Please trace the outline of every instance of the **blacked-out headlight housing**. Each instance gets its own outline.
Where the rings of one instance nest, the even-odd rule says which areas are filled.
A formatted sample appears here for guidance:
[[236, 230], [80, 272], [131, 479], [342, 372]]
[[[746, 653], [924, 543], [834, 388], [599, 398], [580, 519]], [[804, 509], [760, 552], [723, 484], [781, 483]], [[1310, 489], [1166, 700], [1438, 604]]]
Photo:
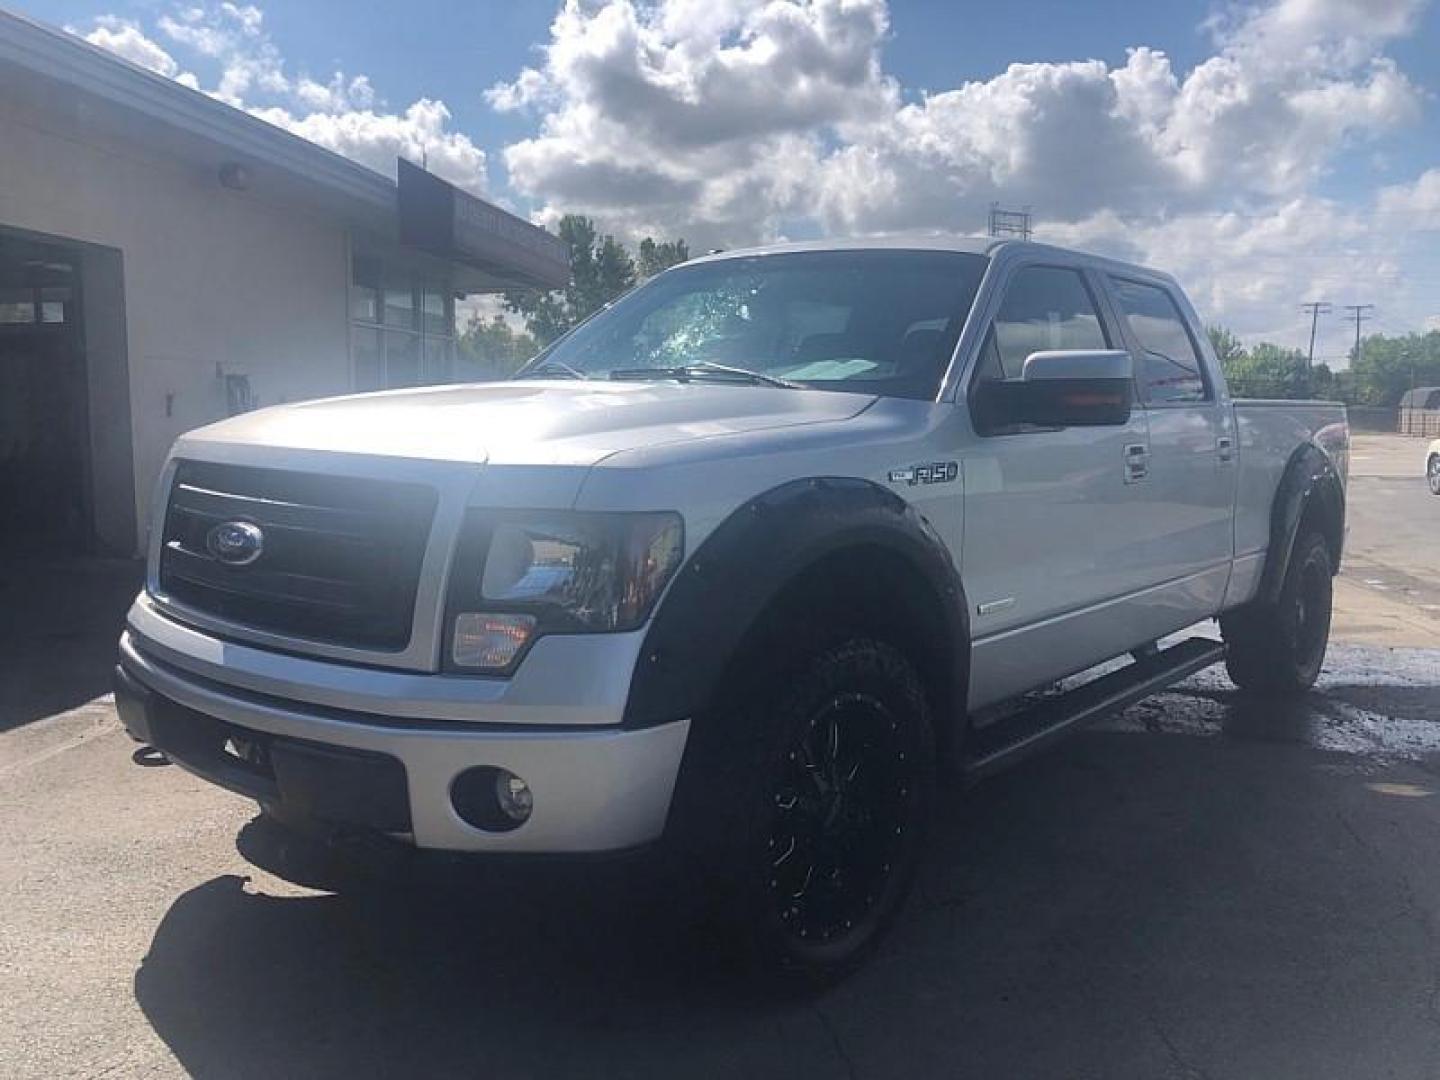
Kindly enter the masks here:
[[642, 625], [683, 558], [683, 521], [673, 512], [488, 511], [468, 512], [451, 570], [445, 627], [444, 668], [449, 671], [496, 675], [512, 672], [534, 641], [545, 635], [632, 631]]

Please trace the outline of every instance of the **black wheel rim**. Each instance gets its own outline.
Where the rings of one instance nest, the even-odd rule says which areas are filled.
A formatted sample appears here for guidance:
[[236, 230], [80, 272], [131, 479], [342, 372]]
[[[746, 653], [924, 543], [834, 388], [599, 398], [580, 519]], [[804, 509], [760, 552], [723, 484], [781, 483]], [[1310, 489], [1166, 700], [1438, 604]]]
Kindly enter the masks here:
[[915, 781], [913, 755], [907, 753], [899, 719], [881, 700], [864, 693], [837, 694], [816, 711], [784, 759], [780, 780], [772, 794], [773, 814], [767, 849], [769, 892], [783, 926], [794, 938], [821, 944], [845, 935], [872, 914], [895, 870], [910, 824], [909, 808]]
[[1304, 566], [1296, 596], [1295, 610], [1297, 661], [1304, 670], [1316, 665], [1325, 645], [1328, 627], [1329, 585], [1327, 568], [1318, 562], [1309, 562]]

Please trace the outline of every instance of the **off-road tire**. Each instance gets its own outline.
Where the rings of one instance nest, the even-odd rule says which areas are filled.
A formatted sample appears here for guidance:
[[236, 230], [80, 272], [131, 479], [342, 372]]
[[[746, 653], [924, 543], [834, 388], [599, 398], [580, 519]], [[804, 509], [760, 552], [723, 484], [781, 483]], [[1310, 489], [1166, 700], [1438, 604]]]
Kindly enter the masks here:
[[1250, 605], [1221, 617], [1221, 633], [1227, 645], [1226, 667], [1231, 680], [1242, 689], [1274, 695], [1300, 695], [1314, 685], [1322, 666], [1328, 641], [1332, 609], [1333, 569], [1329, 547], [1320, 532], [1311, 530], [1299, 535], [1278, 596], [1274, 602]]
[[[876, 946], [897, 915], [912, 884], [932, 810], [935, 786], [935, 743], [929, 705], [915, 668], [898, 649], [877, 640], [858, 636], [801, 650], [738, 694], [735, 710], [711, 721], [693, 744], [677, 790], [673, 836], [682, 846], [692, 900], [702, 894], [710, 928], [740, 947], [749, 966], [816, 986], [836, 980], [857, 967]], [[836, 732], [834, 760], [816, 752], [831, 749], [831, 730]], [[800, 634], [801, 640], [823, 640], [823, 635]]]

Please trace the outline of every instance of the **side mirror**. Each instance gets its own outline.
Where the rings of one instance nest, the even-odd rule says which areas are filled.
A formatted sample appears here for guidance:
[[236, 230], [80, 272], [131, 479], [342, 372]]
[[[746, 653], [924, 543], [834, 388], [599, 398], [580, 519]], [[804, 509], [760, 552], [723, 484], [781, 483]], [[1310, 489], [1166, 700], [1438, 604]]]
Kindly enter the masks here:
[[974, 400], [976, 428], [987, 433], [1029, 426], [1056, 428], [1079, 426], [1113, 426], [1128, 423], [1133, 405], [1133, 359], [1127, 351], [1039, 351], [1026, 358], [1020, 380], [991, 380], [978, 383]]

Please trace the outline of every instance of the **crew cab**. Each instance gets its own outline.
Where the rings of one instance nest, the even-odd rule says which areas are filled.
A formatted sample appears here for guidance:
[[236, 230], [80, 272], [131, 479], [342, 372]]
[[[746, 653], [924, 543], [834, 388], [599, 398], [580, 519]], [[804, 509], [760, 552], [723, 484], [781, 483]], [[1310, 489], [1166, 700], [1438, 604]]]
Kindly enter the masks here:
[[[129, 611], [117, 672], [117, 705], [128, 731], [184, 768], [250, 798], [287, 826], [370, 836], [452, 853], [586, 855], [661, 851], [758, 957], [824, 977], [854, 966], [898, 912], [917, 864], [938, 776], [980, 777], [1082, 722], [1224, 659], [1235, 682], [1255, 693], [1302, 693], [1321, 670], [1343, 540], [1348, 429], [1342, 405], [1233, 400], [1197, 315], [1174, 279], [1150, 269], [1030, 242], [954, 240], [795, 244], [701, 257], [657, 276], [561, 338], [509, 382], [428, 387], [284, 405], [225, 420], [179, 438], [159, 481], [146, 587]], [[1215, 619], [1219, 638], [1191, 631]]]

